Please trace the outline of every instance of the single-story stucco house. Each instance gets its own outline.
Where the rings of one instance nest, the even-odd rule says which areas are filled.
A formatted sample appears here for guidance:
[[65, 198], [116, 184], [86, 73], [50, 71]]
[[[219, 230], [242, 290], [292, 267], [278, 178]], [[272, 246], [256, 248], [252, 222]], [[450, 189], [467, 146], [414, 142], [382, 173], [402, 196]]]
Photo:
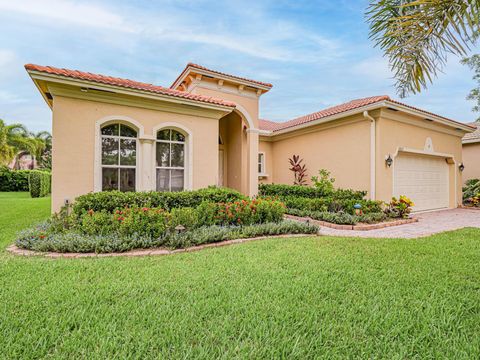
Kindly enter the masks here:
[[475, 132], [467, 133], [464, 137], [462, 142], [463, 144], [463, 161], [465, 168], [463, 174], [463, 180], [465, 181], [471, 179], [480, 179], [480, 122], [476, 122], [468, 124], [476, 128]]
[[293, 154], [300, 155], [307, 167], [310, 178], [323, 168], [330, 171], [338, 187], [367, 190], [369, 198], [388, 201], [393, 195], [405, 194], [414, 200], [416, 211], [457, 207], [461, 202], [462, 175], [459, 166], [462, 162], [462, 137], [475, 129], [470, 126], [396, 101], [384, 95], [355, 100], [282, 123], [259, 119], [259, 100], [273, 85], [212, 70], [189, 63], [169, 88], [135, 81], [83, 72], [29, 64], [24, 66], [53, 113], [53, 152], [52, 211], [58, 211], [64, 203], [88, 192], [115, 189], [125, 191], [198, 189], [211, 185], [227, 186], [252, 196], [257, 194], [259, 182], [292, 184], [293, 179], [288, 160]]

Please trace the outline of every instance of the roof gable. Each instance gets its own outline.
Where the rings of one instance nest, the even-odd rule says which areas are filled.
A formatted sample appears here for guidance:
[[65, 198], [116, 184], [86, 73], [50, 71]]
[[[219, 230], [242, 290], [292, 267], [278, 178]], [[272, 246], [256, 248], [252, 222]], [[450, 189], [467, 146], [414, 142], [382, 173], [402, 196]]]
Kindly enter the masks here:
[[199, 102], [235, 108], [235, 103], [215, 98], [202, 95], [188, 93], [155, 85], [127, 79], [108, 76], [75, 70], [59, 68], [48, 66], [44, 66], [33, 64], [26, 64], [25, 69], [30, 73], [35, 72], [57, 76], [78, 80], [85, 81], [131, 89], [134, 90], [150, 92], [156, 94]]

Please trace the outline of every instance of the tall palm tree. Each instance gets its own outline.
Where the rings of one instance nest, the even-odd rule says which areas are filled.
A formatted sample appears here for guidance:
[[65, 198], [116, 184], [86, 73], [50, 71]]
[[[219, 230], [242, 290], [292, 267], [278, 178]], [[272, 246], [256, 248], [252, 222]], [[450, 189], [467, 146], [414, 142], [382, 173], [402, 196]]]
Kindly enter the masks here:
[[371, 0], [366, 13], [370, 27], [370, 36], [377, 46], [381, 48], [388, 59], [396, 80], [397, 91], [402, 98], [411, 93], [418, 93], [428, 85], [445, 66], [448, 54], [453, 54], [459, 56], [465, 56], [470, 47], [475, 44], [479, 32], [480, 14], [480, 0]]

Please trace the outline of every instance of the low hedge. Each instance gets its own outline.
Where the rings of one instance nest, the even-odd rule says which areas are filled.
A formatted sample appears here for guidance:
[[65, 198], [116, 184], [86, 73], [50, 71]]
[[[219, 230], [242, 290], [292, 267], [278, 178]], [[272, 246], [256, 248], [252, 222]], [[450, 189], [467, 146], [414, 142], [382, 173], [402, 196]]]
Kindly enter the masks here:
[[28, 177], [31, 170], [12, 170], [5, 166], [0, 166], [0, 192], [18, 192], [29, 191]]
[[308, 217], [315, 220], [324, 221], [336, 224], [345, 225], [354, 225], [358, 223], [376, 223], [384, 221], [388, 219], [388, 216], [382, 212], [378, 212], [360, 215], [353, 215], [348, 213], [342, 212], [335, 213], [329, 212], [317, 211], [313, 211], [294, 209], [287, 209], [287, 214], [303, 217]]
[[331, 197], [315, 198], [309, 198], [290, 196], [286, 196], [284, 197], [279, 197], [285, 204], [287, 208], [310, 211], [333, 212], [345, 212], [352, 215], [355, 213], [354, 205], [360, 204], [362, 208], [362, 212], [366, 214], [369, 213], [377, 213], [382, 212], [382, 202], [379, 201], [351, 199], [335, 199]]
[[76, 198], [73, 207], [73, 211], [77, 213], [87, 212], [88, 210], [112, 212], [117, 209], [128, 207], [152, 207], [164, 209], [168, 211], [174, 208], [191, 207], [195, 207], [199, 205], [204, 201], [219, 203], [227, 203], [247, 199], [247, 197], [235, 190], [226, 188], [211, 187], [192, 191], [170, 192], [157, 192], [153, 191], [147, 192], [129, 192], [111, 191], [91, 193]]
[[32, 198], [44, 197], [51, 193], [51, 175], [49, 172], [37, 170], [31, 170], [28, 175], [28, 181], [30, 194]]
[[306, 198], [316, 198], [329, 197], [335, 199], [340, 199], [361, 200], [366, 196], [367, 192], [348, 189], [337, 189], [332, 192], [325, 192], [321, 189], [313, 187], [295, 185], [277, 184], [259, 184], [259, 196], [276, 196], [282, 199], [285, 197], [290, 196]]
[[269, 235], [294, 234], [316, 234], [319, 230], [317, 226], [293, 221], [283, 221], [279, 223], [271, 223], [243, 226], [214, 226], [201, 227], [193, 230], [180, 233], [166, 233], [157, 238], [133, 235], [120, 236], [116, 234], [100, 235], [87, 235], [76, 232], [55, 233], [43, 236], [39, 235], [47, 230], [49, 223], [44, 223], [34, 228], [22, 232], [16, 242], [17, 247], [42, 252], [59, 252], [63, 253], [74, 252], [92, 252], [99, 253], [122, 252], [134, 249], [158, 247], [181, 248], [232, 239], [247, 238]]

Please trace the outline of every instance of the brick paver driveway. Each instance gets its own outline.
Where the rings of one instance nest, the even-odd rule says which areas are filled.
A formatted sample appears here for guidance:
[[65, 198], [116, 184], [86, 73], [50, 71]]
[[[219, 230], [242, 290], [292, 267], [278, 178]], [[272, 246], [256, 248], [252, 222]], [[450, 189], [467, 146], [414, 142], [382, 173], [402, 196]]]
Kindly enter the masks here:
[[413, 215], [420, 220], [416, 223], [396, 226], [374, 230], [365, 231], [345, 230], [339, 230], [323, 227], [321, 227], [320, 234], [323, 235], [344, 236], [363, 237], [396, 238], [414, 238], [431, 235], [436, 233], [468, 227], [475, 227], [480, 228], [480, 210], [460, 209], [450, 209]]

